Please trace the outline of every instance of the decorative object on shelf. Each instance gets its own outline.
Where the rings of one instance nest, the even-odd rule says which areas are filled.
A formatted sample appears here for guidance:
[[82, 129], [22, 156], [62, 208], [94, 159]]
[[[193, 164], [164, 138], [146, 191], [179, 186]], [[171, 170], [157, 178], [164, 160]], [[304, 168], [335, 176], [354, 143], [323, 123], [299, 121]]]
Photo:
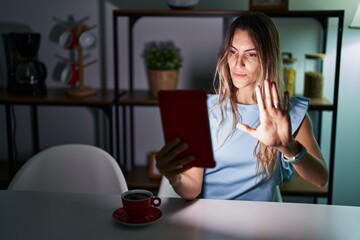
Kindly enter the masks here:
[[175, 9], [189, 9], [197, 5], [199, 1], [200, 0], [166, 0], [167, 3], [170, 8]]
[[288, 11], [288, 0], [249, 0], [249, 10], [252, 11]]
[[179, 70], [182, 66], [182, 57], [179, 49], [175, 46], [173, 42], [168, 41], [166, 42], [151, 42], [146, 44], [143, 54], [150, 86], [151, 94], [153, 97], [157, 98], [157, 94], [159, 90], [171, 90], [176, 89], [179, 76]]
[[96, 95], [96, 91], [85, 87], [84, 80], [84, 68], [97, 62], [97, 60], [93, 60], [87, 63], [84, 63], [84, 49], [90, 49], [94, 47], [96, 43], [96, 36], [89, 31], [96, 27], [96, 25], [89, 27], [82, 23], [90, 17], [86, 17], [76, 22], [72, 18], [67, 22], [62, 21], [55, 18], [58, 23], [52, 30], [50, 33], [50, 39], [54, 41], [62, 47], [70, 51], [70, 58], [67, 59], [58, 55], [56, 56], [62, 60], [55, 68], [54, 73], [54, 78], [73, 86], [78, 85], [74, 88], [68, 91], [69, 96], [83, 97]]
[[282, 53], [283, 57], [283, 64], [284, 78], [284, 82], [286, 89], [291, 97], [295, 95], [296, 75], [296, 63], [297, 59], [292, 56], [292, 53], [287, 52], [283, 52], [285, 53]]
[[148, 161], [148, 168], [149, 178], [152, 179], [160, 179], [162, 176], [160, 172], [158, 170], [156, 166], [156, 161], [155, 157], [156, 153], [155, 151], [151, 151], [149, 154]]
[[324, 78], [322, 72], [322, 67], [323, 59], [324, 59], [326, 55], [321, 53], [312, 53], [310, 54], [305, 54], [305, 73], [304, 96], [311, 98], [322, 98], [323, 96], [323, 92]]
[[38, 52], [40, 45], [40, 41], [41, 37], [40, 33], [35, 33], [31, 32], [25, 33], [14, 33], [3, 34], [4, 46], [7, 66], [8, 84], [8, 91], [11, 93], [21, 95], [45, 95], [47, 90], [45, 82], [47, 75], [47, 70], [45, 65], [38, 60]]

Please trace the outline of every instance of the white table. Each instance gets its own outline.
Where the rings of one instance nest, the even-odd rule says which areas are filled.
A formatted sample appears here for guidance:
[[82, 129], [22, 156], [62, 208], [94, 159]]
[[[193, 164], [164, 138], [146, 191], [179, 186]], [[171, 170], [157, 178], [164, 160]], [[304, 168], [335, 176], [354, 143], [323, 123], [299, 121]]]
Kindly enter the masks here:
[[199, 200], [188, 202], [181, 199], [163, 198], [161, 209], [164, 215], [160, 220], [150, 225], [139, 227], [124, 226], [112, 220], [112, 212], [121, 206], [120, 195], [105, 195], [23, 192], [15, 192], [3, 190], [0, 193], [0, 239], [6, 240], [19, 239], [82, 239], [86, 240], [97, 239], [149, 239], [153, 240], [168, 239], [172, 240], [179, 239], [212, 239], [216, 240], [233, 239], [309, 239], [313, 240], [322, 239], [326, 240], [337, 239], [343, 240], [360, 239], [360, 207], [355, 207], [305, 204], [210, 200]]

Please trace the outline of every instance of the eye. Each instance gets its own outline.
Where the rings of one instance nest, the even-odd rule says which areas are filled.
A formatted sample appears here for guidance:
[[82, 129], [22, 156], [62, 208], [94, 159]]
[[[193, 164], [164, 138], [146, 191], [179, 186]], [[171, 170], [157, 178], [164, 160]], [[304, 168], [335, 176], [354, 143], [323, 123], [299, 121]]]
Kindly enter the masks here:
[[237, 53], [236, 50], [232, 49], [230, 49], [229, 54], [229, 55], [233, 55]]
[[256, 58], [257, 57], [257, 53], [255, 52], [250, 52], [246, 54], [247, 57], [252, 58]]

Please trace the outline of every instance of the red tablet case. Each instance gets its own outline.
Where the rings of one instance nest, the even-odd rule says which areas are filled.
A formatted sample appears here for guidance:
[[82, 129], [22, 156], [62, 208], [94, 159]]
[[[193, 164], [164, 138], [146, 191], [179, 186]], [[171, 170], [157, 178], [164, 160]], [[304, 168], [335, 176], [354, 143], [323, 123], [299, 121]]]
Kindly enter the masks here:
[[168, 142], [178, 137], [185, 143], [189, 145], [188, 149], [181, 153], [177, 158], [180, 158], [191, 155], [195, 157], [195, 160], [188, 164], [196, 167], [211, 168], [215, 167], [215, 162], [213, 154], [207, 104], [207, 92], [202, 90], [170, 90], [168, 91], [160, 91], [158, 94], [158, 98], [161, 116], [163, 130], [165, 142]]

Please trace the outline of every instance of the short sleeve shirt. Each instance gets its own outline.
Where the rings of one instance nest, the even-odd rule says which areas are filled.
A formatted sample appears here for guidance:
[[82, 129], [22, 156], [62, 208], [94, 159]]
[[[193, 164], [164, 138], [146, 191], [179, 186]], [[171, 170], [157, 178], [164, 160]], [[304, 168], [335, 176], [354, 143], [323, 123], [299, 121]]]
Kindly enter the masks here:
[[[282, 161], [279, 154], [274, 173], [268, 180], [263, 176], [258, 174], [256, 161], [254, 152], [258, 141], [250, 135], [238, 129], [233, 130], [233, 121], [231, 109], [229, 104], [226, 105], [224, 119], [221, 125], [221, 113], [219, 107], [210, 110], [218, 101], [218, 95], [209, 95], [207, 103], [209, 110], [209, 117], [214, 156], [216, 163], [216, 168], [205, 168], [202, 195], [203, 198], [217, 199], [240, 200], [272, 201], [274, 196], [274, 189], [278, 185], [286, 178], [290, 177], [293, 170], [291, 165]], [[293, 135], [301, 124], [307, 111], [309, 102], [307, 98], [299, 97], [291, 97], [290, 114]], [[259, 125], [259, 110], [257, 104], [249, 105], [238, 104], [237, 107], [243, 123], [255, 128]]]

